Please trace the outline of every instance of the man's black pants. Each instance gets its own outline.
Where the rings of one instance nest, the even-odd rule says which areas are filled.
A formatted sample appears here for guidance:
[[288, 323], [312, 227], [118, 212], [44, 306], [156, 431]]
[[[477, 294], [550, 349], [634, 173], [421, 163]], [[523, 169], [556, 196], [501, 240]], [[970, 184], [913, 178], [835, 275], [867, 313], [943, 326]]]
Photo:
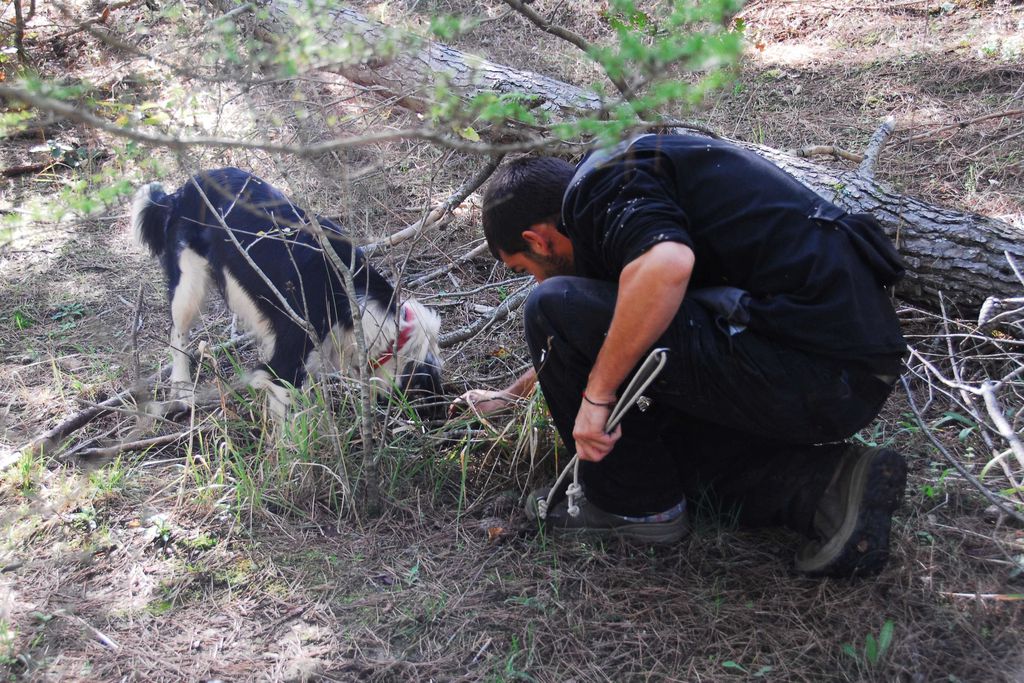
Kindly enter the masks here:
[[[656, 382], [645, 393], [653, 402], [647, 412], [632, 408], [622, 422], [622, 437], [608, 456], [598, 463], [581, 462], [580, 475], [587, 498], [604, 511], [628, 515], [656, 514], [675, 505], [685, 493], [691, 500], [709, 495], [714, 505], [740, 513], [740, 522], [750, 525], [784, 525], [808, 532], [815, 504], [831, 478], [842, 449], [836, 444], [874, 420], [892, 387], [853, 364], [814, 356], [781, 345], [747, 330], [730, 335], [727, 322], [688, 295], [665, 335], [655, 345], [670, 348], [668, 363]], [[527, 301], [525, 319], [527, 339], [545, 398], [563, 441], [573, 449], [572, 431], [587, 379], [612, 318], [617, 288], [611, 283], [575, 277], [555, 277], [540, 283]]]

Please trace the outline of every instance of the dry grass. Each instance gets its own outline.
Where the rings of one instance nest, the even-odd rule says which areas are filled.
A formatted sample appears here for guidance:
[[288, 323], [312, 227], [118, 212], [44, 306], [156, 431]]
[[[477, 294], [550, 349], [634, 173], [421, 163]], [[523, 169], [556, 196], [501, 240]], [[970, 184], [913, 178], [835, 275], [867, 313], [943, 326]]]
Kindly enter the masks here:
[[[694, 534], [677, 547], [661, 549], [549, 542], [528, 530], [517, 508], [524, 491], [551, 475], [556, 444], [536, 401], [504, 420], [420, 432], [397, 420], [377, 420], [388, 507], [381, 519], [361, 519], [347, 505], [346, 477], [355, 474], [338, 441], [359, 454], [349, 404], [327, 397], [334, 418], [308, 448], [272, 448], [250, 424], [258, 410], [238, 398], [198, 416], [198, 435], [187, 443], [109, 462], [22, 461], [0, 484], [0, 658], [4, 676], [37, 680], [752, 680], [1015, 681], [1024, 677], [1022, 602], [989, 598], [1024, 594], [1024, 533], [986, 514], [987, 503], [940, 458], [911, 419], [906, 396], [896, 395], [865, 439], [891, 443], [912, 457], [907, 503], [896, 520], [893, 561], [877, 580], [813, 581], [791, 575], [789, 561], [800, 539], [781, 531], [736, 530], [697, 508]], [[753, 47], [735, 88], [694, 116], [728, 135], [786, 148], [830, 143], [859, 152], [884, 115], [895, 114], [900, 124], [879, 170], [884, 179], [924, 199], [997, 215], [1024, 214], [1019, 117], [985, 122], [910, 141], [942, 124], [1021, 107], [1024, 59], [1000, 52], [1024, 18], [1019, 2], [950, 3], [954, 11], [932, 11], [934, 3], [802, 3], [762, 0], [742, 12]], [[0, 257], [0, 449], [20, 445], [79, 406], [125, 389], [165, 361], [166, 299], [153, 262], [130, 243], [123, 202], [81, 217], [46, 218], [22, 226]], [[172, 186], [196, 169], [225, 163], [253, 169], [369, 242], [413, 222], [484, 163], [422, 144], [394, 143], [308, 160], [205, 149], [178, 157], [150, 151], [3, 181], [0, 209], [23, 210], [85, 182], [92, 189], [152, 178], [155, 159]], [[408, 123], [410, 114], [355, 86], [298, 81], [240, 91], [183, 83], [197, 98], [190, 115], [213, 132], [255, 136], [269, 121], [275, 138], [285, 143]], [[39, 35], [28, 47], [45, 71], [100, 82], [110, 95], [159, 102], [167, 95], [153, 66], [80, 32], [49, 41], [72, 27], [49, 8], [40, 8]], [[460, 47], [557, 77], [586, 83], [594, 71], [570, 48], [534, 33], [499, 3], [411, 3], [397, 16], [411, 21], [448, 11], [491, 18], [459, 41]], [[412, 291], [442, 312], [446, 332], [467, 324], [521, 285], [481, 256]], [[445, 352], [452, 388], [505, 385], [527, 361], [516, 318]], [[453, 260], [479, 243], [479, 215], [472, 200], [447, 228], [375, 255], [384, 269], [407, 280]], [[111, 26], [145, 50], [170, 48], [169, 59], [196, 51], [183, 27], [206, 26], [201, 12], [158, 22], [142, 5], [111, 14]], [[924, 416], [944, 444], [976, 470], [985, 459], [981, 442], [944, 418], [955, 404], [939, 397]], [[558, 6], [572, 29], [596, 41], [608, 33], [594, 3]], [[862, 652], [867, 634], [878, 635], [887, 620], [896, 627], [892, 648], [875, 664], [843, 652], [844, 643]], [[123, 438], [138, 427], [133, 415], [119, 412], [96, 422], [77, 438]], [[48, 139], [109, 151], [116, 142], [89, 130], [57, 123]], [[215, 304], [195, 334], [216, 343], [229, 337], [230, 318]], [[36, 139], [0, 143], [4, 167], [37, 160]], [[933, 336], [942, 327], [906, 312], [913, 332]], [[217, 369], [231, 377], [231, 363], [222, 357]]]

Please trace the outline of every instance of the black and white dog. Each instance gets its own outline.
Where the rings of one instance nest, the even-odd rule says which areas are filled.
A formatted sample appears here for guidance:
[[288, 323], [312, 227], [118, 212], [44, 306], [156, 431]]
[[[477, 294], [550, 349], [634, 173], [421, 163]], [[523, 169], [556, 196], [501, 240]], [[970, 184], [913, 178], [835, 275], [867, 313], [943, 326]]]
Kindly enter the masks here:
[[[264, 363], [249, 379], [249, 386], [267, 389], [272, 413], [283, 419], [290, 401], [285, 383], [300, 387], [308, 373], [340, 371], [358, 377], [354, 359], [358, 357], [349, 298], [342, 278], [311, 230], [307, 215], [276, 188], [252, 174], [232, 167], [198, 173], [173, 194], [166, 194], [159, 183], [146, 184], [137, 191], [132, 208], [132, 225], [137, 240], [161, 260], [167, 277], [171, 312], [172, 385], [175, 398], [185, 398], [191, 393], [191, 375], [187, 350], [190, 331], [212, 283], [218, 287], [228, 306], [258, 338]], [[437, 339], [440, 324], [436, 315], [411, 298], [399, 306], [393, 286], [370, 264], [333, 221], [316, 217], [333, 251], [352, 273], [372, 376], [406, 393], [413, 400], [428, 400], [442, 393], [440, 354]]]

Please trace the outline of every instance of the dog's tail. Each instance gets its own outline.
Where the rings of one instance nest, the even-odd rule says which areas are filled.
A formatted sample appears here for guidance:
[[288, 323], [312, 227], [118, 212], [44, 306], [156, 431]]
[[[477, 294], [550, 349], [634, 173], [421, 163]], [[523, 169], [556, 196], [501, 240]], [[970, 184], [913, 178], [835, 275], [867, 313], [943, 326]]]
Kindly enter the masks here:
[[133, 232], [137, 243], [149, 249], [153, 255], [159, 257], [164, 253], [167, 247], [166, 231], [168, 218], [170, 211], [170, 202], [160, 183], [152, 182], [140, 187], [134, 196], [131, 212]]

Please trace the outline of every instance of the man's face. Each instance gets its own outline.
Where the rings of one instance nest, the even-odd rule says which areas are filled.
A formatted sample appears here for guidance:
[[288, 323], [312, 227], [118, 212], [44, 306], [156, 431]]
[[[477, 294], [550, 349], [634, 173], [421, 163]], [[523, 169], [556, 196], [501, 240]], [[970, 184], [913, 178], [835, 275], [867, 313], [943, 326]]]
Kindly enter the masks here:
[[509, 253], [499, 249], [499, 255], [507, 267], [517, 273], [530, 273], [538, 283], [548, 278], [563, 275], [571, 275], [575, 274], [574, 251], [570, 240], [557, 229], [557, 225], [553, 220], [532, 225], [522, 233], [522, 237], [528, 248], [525, 252]]
[[501, 251], [499, 253], [502, 260], [507, 267], [519, 274], [527, 273], [533, 276], [537, 282], [541, 282], [550, 277], [573, 274], [574, 268], [572, 261], [564, 255], [557, 254], [553, 250], [546, 254], [538, 253], [532, 250], [511, 254]]

